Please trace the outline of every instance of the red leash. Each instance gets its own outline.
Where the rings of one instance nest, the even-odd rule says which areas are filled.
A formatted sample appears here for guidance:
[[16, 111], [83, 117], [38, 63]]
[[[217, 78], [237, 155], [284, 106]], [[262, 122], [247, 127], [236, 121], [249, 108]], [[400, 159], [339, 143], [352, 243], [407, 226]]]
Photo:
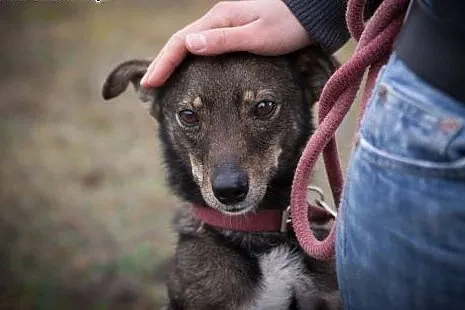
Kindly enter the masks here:
[[366, 0], [348, 0], [346, 19], [350, 34], [358, 43], [353, 56], [335, 72], [325, 85], [319, 101], [319, 126], [308, 142], [299, 161], [294, 177], [291, 195], [291, 204], [292, 224], [299, 243], [306, 253], [315, 258], [321, 260], [331, 259], [334, 255], [335, 249], [335, 223], [326, 239], [318, 241], [312, 233], [308, 219], [308, 214], [312, 215], [313, 209], [308, 207], [306, 196], [307, 192], [307, 185], [319, 154], [322, 153], [335, 204], [339, 206], [343, 185], [343, 176], [338, 154], [335, 138], [335, 133], [354, 101], [357, 92], [360, 87], [364, 73], [368, 68], [368, 74], [360, 110], [359, 121], [364, 112], [366, 105], [380, 68], [385, 64], [391, 52], [393, 42], [401, 27], [404, 15], [407, 10], [408, 0], [384, 0], [369, 21], [365, 24], [363, 19]]

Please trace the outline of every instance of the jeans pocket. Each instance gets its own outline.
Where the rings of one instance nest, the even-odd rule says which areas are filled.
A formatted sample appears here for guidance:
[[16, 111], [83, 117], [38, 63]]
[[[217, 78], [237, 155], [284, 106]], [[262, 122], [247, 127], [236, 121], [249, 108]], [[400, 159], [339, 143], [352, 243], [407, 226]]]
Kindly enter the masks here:
[[[450, 178], [465, 178], [465, 133], [464, 129], [465, 117], [455, 111], [449, 111], [441, 106], [451, 105], [442, 94], [435, 97], [417, 96], [419, 90], [428, 88], [428, 94], [432, 91], [427, 84], [418, 85], [418, 81], [401, 81], [391, 79], [388, 68], [371, 99], [370, 105], [363, 120], [360, 135], [360, 150], [362, 158], [376, 165], [396, 169], [401, 169], [409, 173]], [[414, 91], [410, 91], [409, 86], [413, 86]]]

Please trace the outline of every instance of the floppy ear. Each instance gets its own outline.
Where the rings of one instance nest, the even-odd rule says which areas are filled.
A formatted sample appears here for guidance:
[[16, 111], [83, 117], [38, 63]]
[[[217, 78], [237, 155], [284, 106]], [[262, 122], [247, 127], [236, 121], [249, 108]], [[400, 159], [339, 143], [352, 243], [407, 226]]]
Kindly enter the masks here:
[[151, 115], [158, 119], [160, 113], [158, 105], [154, 103], [156, 94], [156, 89], [152, 88], [144, 88], [140, 86], [140, 81], [147, 70], [148, 67], [152, 61], [146, 60], [129, 60], [118, 65], [108, 76], [103, 85], [102, 91], [102, 95], [105, 100], [108, 100], [116, 97], [126, 90], [127, 86], [131, 82], [141, 101], [151, 103], [150, 110]]
[[312, 104], [318, 101], [324, 86], [326, 82], [339, 66], [338, 61], [332, 56], [323, 52], [318, 46], [311, 46], [304, 49], [297, 51], [295, 55], [293, 55], [295, 68], [301, 80], [304, 84], [303, 86], [305, 90], [307, 99], [310, 104]]

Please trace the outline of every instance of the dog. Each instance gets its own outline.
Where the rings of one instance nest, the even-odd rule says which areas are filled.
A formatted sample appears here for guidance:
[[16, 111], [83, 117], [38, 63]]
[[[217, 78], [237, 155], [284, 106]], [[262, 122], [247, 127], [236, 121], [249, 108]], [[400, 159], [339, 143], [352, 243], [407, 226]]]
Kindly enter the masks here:
[[[284, 56], [259, 56], [241, 52], [209, 57], [188, 55], [167, 82], [160, 88], [143, 89], [139, 84], [150, 63], [148, 60], [131, 60], [118, 65], [107, 77], [102, 92], [104, 99], [108, 100], [121, 94], [131, 82], [142, 101], [149, 104], [150, 113], [159, 122], [159, 135], [167, 168], [167, 181], [171, 190], [186, 203], [174, 216], [173, 226], [179, 236], [168, 283], [168, 309], [176, 310], [243, 309], [340, 309], [334, 262], [319, 262], [306, 255], [299, 246], [290, 226], [281, 220], [281, 226], [276, 224], [276, 215], [284, 214], [289, 205], [291, 187], [295, 168], [302, 151], [313, 130], [312, 107], [317, 100], [325, 83], [337, 67], [336, 60], [317, 47], [310, 47]], [[272, 216], [275, 223], [271, 226], [268, 215]], [[328, 232], [323, 230], [320, 237]]]

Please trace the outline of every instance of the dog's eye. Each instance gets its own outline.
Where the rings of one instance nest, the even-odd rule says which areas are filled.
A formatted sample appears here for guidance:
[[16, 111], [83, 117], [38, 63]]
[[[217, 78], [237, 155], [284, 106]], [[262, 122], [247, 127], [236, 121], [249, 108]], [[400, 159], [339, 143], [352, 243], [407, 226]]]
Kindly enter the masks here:
[[187, 109], [180, 111], [178, 114], [180, 120], [184, 125], [189, 126], [194, 126], [198, 124], [199, 122], [198, 116], [197, 115], [194, 111]]
[[274, 101], [264, 100], [257, 103], [254, 109], [254, 114], [257, 118], [262, 119], [266, 119], [271, 117], [274, 113], [276, 109], [277, 105]]

